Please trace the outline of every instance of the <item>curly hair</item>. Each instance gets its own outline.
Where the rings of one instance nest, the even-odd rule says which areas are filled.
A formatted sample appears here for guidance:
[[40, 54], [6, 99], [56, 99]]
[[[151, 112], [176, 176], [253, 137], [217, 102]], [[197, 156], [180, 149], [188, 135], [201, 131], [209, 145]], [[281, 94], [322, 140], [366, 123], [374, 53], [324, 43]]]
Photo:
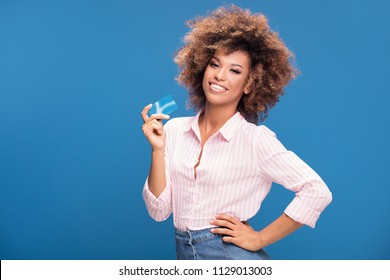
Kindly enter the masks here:
[[278, 102], [279, 98], [284, 92], [283, 90], [290, 80], [294, 78], [298, 72], [292, 64], [293, 54], [279, 37], [278, 33], [271, 30], [264, 15], [260, 14], [253, 14], [248, 10], [244, 10], [233, 5], [225, 7], [220, 7], [207, 16], [193, 19], [186, 22], [190, 30], [184, 38], [184, 45], [176, 53], [174, 59], [180, 70], [177, 81], [188, 90], [189, 98], [189, 106], [198, 111], [204, 108], [206, 99], [202, 86], [204, 72], [210, 60], [218, 49], [227, 54], [240, 50], [249, 53], [251, 64], [249, 78], [251, 82], [249, 94], [244, 94], [238, 104], [237, 110], [242, 114], [247, 121], [257, 124], [259, 120], [263, 121], [267, 118], [269, 109], [273, 107]]

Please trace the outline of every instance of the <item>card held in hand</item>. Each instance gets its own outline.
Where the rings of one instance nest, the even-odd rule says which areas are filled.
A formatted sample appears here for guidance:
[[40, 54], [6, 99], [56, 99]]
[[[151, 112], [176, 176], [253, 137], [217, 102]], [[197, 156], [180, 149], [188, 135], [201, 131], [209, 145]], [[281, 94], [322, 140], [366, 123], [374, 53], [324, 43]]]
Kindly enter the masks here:
[[153, 105], [149, 111], [148, 114], [150, 116], [153, 114], [163, 114], [168, 115], [177, 109], [178, 107], [172, 96], [169, 94], [168, 94], [153, 104]]

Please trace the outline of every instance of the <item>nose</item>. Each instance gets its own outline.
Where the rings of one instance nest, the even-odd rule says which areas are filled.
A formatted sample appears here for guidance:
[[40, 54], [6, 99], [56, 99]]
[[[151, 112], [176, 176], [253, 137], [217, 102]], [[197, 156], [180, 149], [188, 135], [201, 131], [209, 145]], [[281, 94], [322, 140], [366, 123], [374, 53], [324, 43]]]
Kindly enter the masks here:
[[215, 72], [215, 78], [218, 80], [222, 81], [226, 79], [226, 75], [224, 70], [222, 69], [217, 69]]

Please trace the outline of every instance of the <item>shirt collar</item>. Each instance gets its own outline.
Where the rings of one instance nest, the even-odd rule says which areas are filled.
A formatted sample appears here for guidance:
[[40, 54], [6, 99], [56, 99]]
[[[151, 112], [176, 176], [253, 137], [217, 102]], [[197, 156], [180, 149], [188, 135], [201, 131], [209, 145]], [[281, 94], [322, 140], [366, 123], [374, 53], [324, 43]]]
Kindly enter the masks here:
[[[241, 115], [241, 113], [237, 111], [219, 130], [217, 133], [219, 133], [225, 140], [229, 142], [235, 134], [235, 133], [242, 123], [245, 122], [245, 118]], [[199, 140], [200, 139], [201, 139], [200, 135], [199, 124], [199, 117], [203, 112], [202, 110], [197, 113], [197, 114], [189, 123], [185, 130], [185, 132], [187, 132], [191, 130], [195, 133]]]

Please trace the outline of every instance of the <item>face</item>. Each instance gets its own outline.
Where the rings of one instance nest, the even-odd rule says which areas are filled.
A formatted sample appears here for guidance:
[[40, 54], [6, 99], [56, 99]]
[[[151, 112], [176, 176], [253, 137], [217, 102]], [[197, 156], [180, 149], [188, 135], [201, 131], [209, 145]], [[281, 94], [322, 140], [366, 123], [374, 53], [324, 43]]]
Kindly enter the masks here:
[[217, 51], [210, 61], [205, 71], [202, 84], [204, 92], [206, 96], [207, 103], [220, 106], [227, 106], [236, 109], [237, 105], [243, 94], [248, 92], [249, 85], [250, 57], [245, 51], [236, 51], [230, 54], [226, 54], [222, 52]]

